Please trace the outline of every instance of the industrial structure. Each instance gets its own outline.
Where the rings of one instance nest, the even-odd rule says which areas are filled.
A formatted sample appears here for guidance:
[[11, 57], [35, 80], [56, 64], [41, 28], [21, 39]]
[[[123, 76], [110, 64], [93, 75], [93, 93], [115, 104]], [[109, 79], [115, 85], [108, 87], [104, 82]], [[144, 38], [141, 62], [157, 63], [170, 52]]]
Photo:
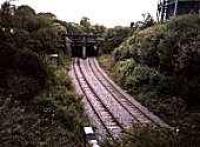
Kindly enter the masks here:
[[172, 17], [179, 15], [192, 13], [193, 15], [194, 13], [199, 14], [200, 12], [200, 0], [159, 0], [158, 7], [157, 16], [159, 21], [164, 21], [168, 20]]

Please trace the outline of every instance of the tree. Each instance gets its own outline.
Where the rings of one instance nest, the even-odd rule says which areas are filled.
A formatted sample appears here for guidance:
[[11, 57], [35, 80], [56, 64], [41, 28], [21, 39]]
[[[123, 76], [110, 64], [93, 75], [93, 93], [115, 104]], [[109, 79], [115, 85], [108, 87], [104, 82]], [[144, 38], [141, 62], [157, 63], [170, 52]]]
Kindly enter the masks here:
[[24, 16], [32, 16], [36, 15], [35, 10], [30, 7], [26, 5], [21, 5], [23, 6], [20, 6], [16, 9], [15, 14], [19, 16], [19, 15]]
[[129, 27], [125, 27], [117, 26], [113, 28], [111, 28], [107, 30], [104, 39], [105, 37], [105, 42], [103, 43], [102, 48], [103, 53], [109, 54], [124, 41], [125, 41], [125, 40], [131, 33], [132, 32], [130, 28]]
[[150, 27], [150, 26], [154, 25], [154, 20], [150, 13], [144, 13], [143, 15], [142, 13], [144, 25], [144, 28]]
[[45, 17], [43, 18], [48, 18], [50, 20], [55, 20], [56, 18], [57, 17], [53, 14], [48, 12], [49, 13], [38, 13], [38, 16]]
[[91, 20], [87, 17], [82, 17], [81, 22], [80, 20], [80, 25], [86, 27], [92, 26], [91, 25], [89, 20]]
[[13, 20], [13, 26], [16, 30], [19, 29], [19, 30], [23, 29], [29, 32], [32, 32], [38, 30], [40, 26], [39, 23], [37, 16], [35, 12], [31, 7], [23, 5], [23, 6], [18, 7], [15, 11], [15, 14]]
[[143, 20], [142, 21], [132, 22], [131, 23], [131, 28], [138, 29], [144, 29], [154, 25], [154, 20], [150, 13], [144, 13], [142, 14]]
[[76, 34], [83, 33], [83, 29], [81, 28], [79, 24], [72, 22], [65, 22], [64, 26], [67, 28], [67, 33], [72, 34]]
[[7, 2], [5, 2], [1, 5], [0, 16], [0, 27], [5, 29], [5, 31], [8, 31], [6, 32], [10, 31], [10, 29], [12, 26], [12, 22], [11, 24], [12, 20], [13, 10], [14, 9], [9, 2], [5, 1]]
[[105, 36], [106, 31], [106, 27], [102, 25], [95, 25], [92, 27], [93, 31], [92, 29], [93, 34], [102, 36], [102, 38], [104, 34]]
[[92, 28], [91, 24], [89, 20], [91, 20], [87, 17], [82, 17], [81, 22], [80, 20], [80, 25], [85, 33], [92, 33]]

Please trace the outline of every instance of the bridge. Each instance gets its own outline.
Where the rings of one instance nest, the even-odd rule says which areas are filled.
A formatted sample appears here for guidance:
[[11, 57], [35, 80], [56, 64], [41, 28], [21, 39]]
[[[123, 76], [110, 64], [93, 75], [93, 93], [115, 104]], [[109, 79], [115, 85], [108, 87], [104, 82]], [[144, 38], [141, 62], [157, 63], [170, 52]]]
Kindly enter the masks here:
[[83, 58], [97, 56], [99, 52], [99, 47], [102, 41], [98, 35], [88, 34], [68, 34], [66, 35], [67, 39], [67, 45], [70, 50], [72, 57], [79, 57]]

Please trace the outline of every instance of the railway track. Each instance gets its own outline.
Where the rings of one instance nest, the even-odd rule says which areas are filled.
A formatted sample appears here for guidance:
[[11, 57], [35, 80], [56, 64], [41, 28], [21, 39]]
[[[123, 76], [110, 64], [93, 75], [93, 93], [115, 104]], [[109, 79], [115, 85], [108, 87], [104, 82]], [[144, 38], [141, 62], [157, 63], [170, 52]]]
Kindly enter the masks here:
[[150, 112], [144, 107], [140, 105], [137, 101], [133, 100], [133, 98], [126, 94], [109, 79], [103, 70], [99, 67], [98, 63], [95, 58], [91, 58], [84, 60], [75, 58], [73, 62], [73, 66], [72, 70], [74, 75], [74, 80], [77, 84], [79, 91], [85, 98], [85, 104], [87, 105], [94, 115], [93, 116], [95, 120], [96, 124], [94, 124], [98, 129], [99, 133], [103, 132], [114, 140], [114, 139], [119, 137], [121, 133], [125, 132], [126, 128], [130, 127], [134, 124], [138, 124], [142, 125], [151, 124], [161, 127], [169, 127], [161, 120]]
[[[110, 111], [95, 92], [92, 88], [88, 82], [84, 73], [83, 74], [83, 70], [80, 65], [80, 61], [76, 59], [75, 60], [73, 63], [73, 70], [77, 81], [79, 86], [80, 86], [81, 91], [86, 99], [89, 105], [92, 109], [97, 118], [100, 122], [100, 125], [97, 125], [101, 128], [106, 130], [106, 136], [107, 134], [109, 138], [110, 137], [114, 140], [117, 136], [118, 133], [119, 135], [121, 131], [122, 133], [122, 127], [116, 119], [115, 119]], [[104, 131], [100, 131], [98, 132], [102, 132]]]
[[[93, 67], [93, 72], [94, 72], [101, 83], [103, 85], [109, 88], [107, 88], [110, 92], [115, 94], [114, 96], [122, 102], [125, 107], [127, 107], [127, 109], [131, 109], [142, 116], [142, 118], [135, 116], [135, 117], [139, 118], [138, 120], [140, 124], [146, 123], [150, 123], [159, 127], [171, 128], [170, 126], [163, 121], [158, 117], [151, 112], [145, 107], [143, 106], [132, 97], [128, 94], [126, 93], [109, 78], [106, 74], [100, 67], [96, 59], [94, 58], [90, 58], [88, 61], [91, 67], [92, 69]], [[131, 112], [131, 110], [130, 110], [130, 114], [131, 113], [134, 115], [134, 112]]]

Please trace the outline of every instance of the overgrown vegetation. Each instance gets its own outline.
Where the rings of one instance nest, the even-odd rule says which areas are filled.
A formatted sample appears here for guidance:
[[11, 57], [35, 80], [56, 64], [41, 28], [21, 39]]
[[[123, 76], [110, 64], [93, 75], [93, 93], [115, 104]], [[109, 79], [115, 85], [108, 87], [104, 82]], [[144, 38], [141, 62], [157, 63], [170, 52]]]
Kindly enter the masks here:
[[101, 52], [104, 54], [109, 54], [124, 41], [125, 41], [130, 34], [131, 34], [132, 30], [131, 28], [127, 27], [115, 26], [117, 27], [107, 29], [103, 37], [104, 39], [104, 41], [101, 47]]
[[[34, 10], [28, 6], [21, 6], [13, 10], [9, 3], [5, 2], [0, 9], [0, 125], [0, 138], [1, 146], [8, 147], [16, 147], [55, 146], [67, 146], [72, 147], [83, 146], [82, 127], [88, 123], [84, 116], [81, 101], [81, 99], [74, 94], [69, 77], [67, 75], [69, 67], [69, 58], [63, 53], [67, 54], [63, 36], [66, 32], [66, 27], [61, 24], [52, 13], [42, 13], [36, 14]], [[52, 54], [58, 54], [58, 58], [56, 59], [49, 56]]]
[[153, 17], [149, 14], [151, 13], [144, 13], [143, 15], [142, 13], [143, 20], [141, 21], [131, 22], [130, 27], [127, 27], [117, 26], [113, 28], [109, 28], [105, 30], [102, 36], [102, 37], [104, 40], [104, 41], [100, 47], [102, 55], [103, 54], [111, 54], [115, 49], [116, 48], [120, 46], [120, 44], [127, 40], [135, 31], [141, 30], [151, 26], [155, 24]]
[[[199, 93], [200, 89], [200, 41], [200, 17], [197, 15], [183, 15], [163, 24], [157, 24], [149, 28], [140, 31], [138, 30], [117, 48], [112, 52], [112, 57], [101, 57], [106, 59], [100, 59], [103, 65], [108, 64], [102, 61], [109, 60], [110, 66], [109, 70], [120, 85], [125, 88], [128, 92], [136, 97], [142, 104], [146, 106], [152, 111], [158, 115], [168, 123], [174, 127], [179, 129], [178, 137], [173, 139], [181, 141], [182, 142], [181, 147], [195, 147], [199, 145], [200, 141], [198, 136], [200, 135], [200, 97]], [[121, 144], [123, 145], [127, 144], [126, 141]], [[132, 142], [131, 136], [128, 141]]]
[[[81, 99], [74, 94], [69, 77], [67, 75], [70, 59], [67, 57], [69, 52], [66, 47], [64, 34], [67, 32], [70, 34], [83, 33], [91, 33], [97, 35], [105, 40], [101, 49], [102, 53], [108, 54], [101, 58], [101, 62], [122, 87], [135, 97], [144, 105], [176, 129], [176, 132], [152, 127], [143, 127], [135, 126], [129, 130], [130, 134], [123, 137], [122, 141], [114, 142], [109, 142], [104, 146], [139, 147], [198, 147], [200, 142], [199, 138], [200, 134], [200, 93], [200, 65], [200, 18], [196, 15], [189, 15], [178, 17], [164, 24], [154, 24], [152, 17], [148, 14], [144, 15], [144, 21], [135, 23], [130, 26], [133, 28], [121, 27], [117, 27], [108, 29], [100, 25], [91, 25], [88, 17], [83, 17], [79, 24], [57, 20], [55, 15], [50, 13], [36, 13], [30, 6], [21, 6], [15, 9], [7, 2], [2, 5], [0, 12], [0, 122], [0, 141], [2, 146], [11, 147], [20, 146], [60, 146], [79, 147], [83, 146], [82, 127], [88, 123], [83, 113]], [[59, 54], [57, 59], [50, 57], [51, 54]]]
[[116, 141], [114, 142], [108, 141], [102, 146], [107, 147], [116, 147], [114, 146], [121, 147], [173, 147], [182, 146], [181, 143], [178, 146], [178, 140], [176, 141], [173, 139], [177, 137], [177, 134], [172, 132], [167, 129], [162, 128], [162, 129], [153, 128], [150, 126], [145, 126], [147, 127], [141, 126], [134, 126], [128, 130], [128, 132], [129, 134], [124, 135], [122, 139], [122, 141]]

